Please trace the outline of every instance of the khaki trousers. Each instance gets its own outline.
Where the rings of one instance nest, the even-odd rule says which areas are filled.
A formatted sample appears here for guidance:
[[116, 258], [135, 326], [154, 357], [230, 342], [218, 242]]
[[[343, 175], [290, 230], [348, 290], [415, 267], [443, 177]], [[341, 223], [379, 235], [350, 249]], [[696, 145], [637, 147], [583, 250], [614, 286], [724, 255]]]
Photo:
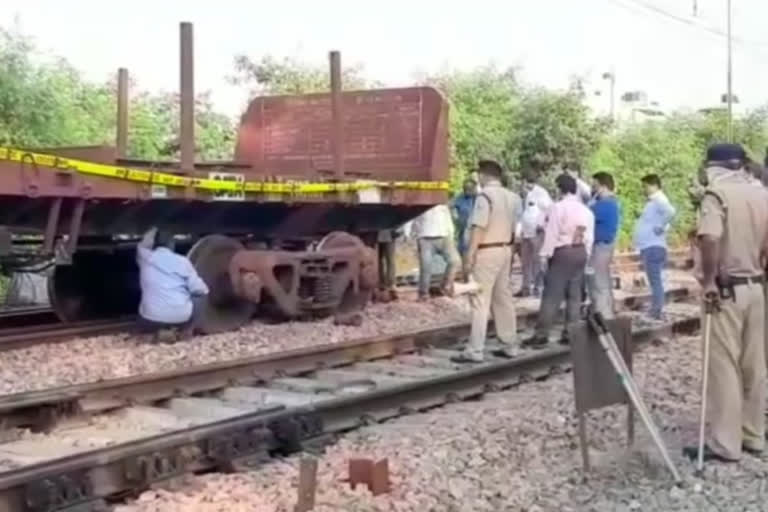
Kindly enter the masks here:
[[[764, 300], [764, 318], [768, 319], [768, 284], [763, 286]], [[764, 345], [764, 349], [766, 360], [766, 366], [768, 370], [768, 325], [764, 325], [764, 338], [765, 342]]]
[[722, 310], [713, 314], [711, 328], [711, 346], [707, 395], [709, 431], [708, 445], [716, 453], [730, 459], [740, 459], [743, 444], [752, 449], [762, 450], [765, 443], [765, 403], [766, 397], [765, 380], [766, 376], [764, 326], [764, 295], [762, 285], [758, 284], [735, 285], [735, 299], [722, 301]]
[[517, 342], [516, 321], [516, 315], [510, 277], [510, 272], [512, 261], [512, 247], [493, 247], [478, 250], [473, 275], [480, 288], [478, 292], [470, 295], [471, 317], [471, 331], [468, 345], [466, 350], [470, 356], [482, 358], [486, 339], [489, 313], [492, 313], [496, 328], [497, 336], [502, 343], [512, 345]]

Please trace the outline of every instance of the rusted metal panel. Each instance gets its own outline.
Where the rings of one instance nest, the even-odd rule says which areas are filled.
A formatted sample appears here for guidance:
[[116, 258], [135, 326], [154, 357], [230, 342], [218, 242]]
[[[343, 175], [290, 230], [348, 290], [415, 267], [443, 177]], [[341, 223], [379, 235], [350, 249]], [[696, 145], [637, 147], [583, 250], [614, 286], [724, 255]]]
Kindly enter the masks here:
[[[343, 112], [343, 151], [345, 163], [345, 176], [398, 180], [444, 180], [448, 178], [447, 155], [447, 104], [438, 91], [428, 87], [346, 92], [341, 94]], [[331, 96], [327, 94], [254, 98], [242, 119], [235, 154], [236, 161], [251, 163], [256, 174], [313, 177], [335, 174], [332, 138]]]
[[[630, 403], [619, 378], [599, 342], [595, 333], [590, 330], [585, 323], [581, 322], [575, 325], [569, 326], [569, 336], [571, 340], [571, 356], [573, 360], [573, 368], [576, 409], [581, 413], [594, 409], [616, 404], [623, 404]], [[627, 317], [620, 317], [606, 322], [628, 367], [631, 371], [633, 343], [631, 328], [631, 319]]]
[[[161, 224], [180, 233], [222, 233], [288, 237], [315, 236], [338, 230], [364, 235], [404, 223], [433, 205], [448, 199], [445, 190], [381, 189], [313, 194], [245, 193], [237, 201], [224, 199], [202, 189], [193, 196], [185, 188], [156, 186], [41, 166], [31, 156], [22, 162], [0, 161], [0, 223], [14, 232], [44, 233], [49, 222], [52, 202], [57, 198], [87, 198], [81, 229], [81, 235], [139, 234], [152, 225]], [[344, 179], [370, 178], [380, 181], [445, 181], [448, 176], [447, 127], [447, 104], [436, 90], [429, 88], [407, 88], [344, 93]], [[184, 174], [208, 179], [214, 171], [241, 174], [246, 180], [337, 179], [333, 174], [330, 94], [255, 99], [244, 119], [238, 146], [238, 161], [195, 165], [195, 170]], [[118, 158], [118, 150], [108, 146], [47, 148], [36, 152], [119, 166], [138, 167], [159, 172], [182, 173], [175, 162], [142, 162]], [[66, 225], [73, 213], [63, 208], [57, 225]]]

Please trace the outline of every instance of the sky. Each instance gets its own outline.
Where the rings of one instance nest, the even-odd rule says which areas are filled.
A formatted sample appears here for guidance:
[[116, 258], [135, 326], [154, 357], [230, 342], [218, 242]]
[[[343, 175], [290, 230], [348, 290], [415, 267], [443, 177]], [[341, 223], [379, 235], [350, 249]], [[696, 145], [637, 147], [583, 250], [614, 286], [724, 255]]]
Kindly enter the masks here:
[[[617, 98], [625, 91], [642, 90], [666, 108], [699, 108], [715, 105], [726, 90], [726, 38], [713, 32], [726, 32], [726, 0], [476, 0], [449, 5], [445, 0], [387, 0], [383, 1], [295, 0], [262, 2], [231, 0], [208, 1], [146, 0], [4, 0], [0, 25], [11, 28], [15, 24], [44, 50], [67, 59], [91, 80], [106, 80], [120, 67], [127, 67], [142, 89], [174, 91], [178, 89], [178, 23], [185, 20], [194, 23], [196, 90], [210, 90], [216, 108], [233, 116], [241, 113], [247, 99], [243, 90], [227, 83], [226, 77], [232, 73], [234, 54], [290, 56], [312, 63], [326, 63], [328, 50], [341, 50], [343, 63], [362, 63], [367, 76], [393, 86], [410, 85], [419, 74], [457, 69], [464, 70], [492, 63], [500, 67], [519, 66], [523, 82], [554, 88], [565, 88], [574, 74], [588, 78], [588, 91], [603, 91], [589, 100], [600, 111], [609, 106], [608, 82], [600, 78], [605, 71], [614, 72]], [[764, 27], [768, 14], [767, 0], [733, 0], [733, 85], [743, 107], [768, 104], [768, 31]]]

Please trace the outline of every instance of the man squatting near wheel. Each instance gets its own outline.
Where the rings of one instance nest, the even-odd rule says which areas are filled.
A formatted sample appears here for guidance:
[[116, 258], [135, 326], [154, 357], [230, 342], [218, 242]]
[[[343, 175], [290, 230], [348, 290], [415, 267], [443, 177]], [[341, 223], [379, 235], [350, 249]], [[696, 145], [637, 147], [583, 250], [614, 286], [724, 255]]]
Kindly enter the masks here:
[[470, 223], [471, 228], [464, 275], [472, 277], [479, 287], [478, 291], [470, 295], [471, 318], [471, 330], [468, 344], [464, 351], [452, 359], [455, 363], [483, 362], [489, 312], [492, 313], [496, 328], [496, 334], [504, 348], [493, 353], [503, 357], [516, 357], [518, 353], [516, 325], [516, 315], [510, 277], [514, 231], [522, 213], [522, 202], [519, 196], [502, 185], [502, 168], [496, 161], [482, 159], [478, 164], [479, 180], [483, 190], [476, 197]]
[[142, 332], [152, 335], [155, 342], [159, 331], [165, 329], [178, 329], [178, 339], [187, 338], [191, 336], [195, 327], [195, 320], [209, 291], [207, 285], [200, 277], [188, 258], [175, 252], [173, 235], [169, 232], [154, 227], [145, 233], [137, 248], [137, 262], [140, 272], [141, 301], [139, 311], [139, 327]]
[[[711, 320], [709, 375], [706, 397], [708, 429], [703, 459], [730, 462], [739, 460], [743, 451], [755, 454], [763, 451], [765, 443], [765, 382], [766, 372], [764, 326], [764, 303], [765, 259], [768, 252], [768, 202], [765, 190], [754, 186], [753, 178], [745, 170], [746, 153], [739, 144], [717, 144], [709, 147], [700, 180], [706, 188], [701, 198], [697, 234], [701, 260], [703, 300], [714, 308]], [[684, 447], [684, 454], [695, 460], [698, 455], [698, 446]]]

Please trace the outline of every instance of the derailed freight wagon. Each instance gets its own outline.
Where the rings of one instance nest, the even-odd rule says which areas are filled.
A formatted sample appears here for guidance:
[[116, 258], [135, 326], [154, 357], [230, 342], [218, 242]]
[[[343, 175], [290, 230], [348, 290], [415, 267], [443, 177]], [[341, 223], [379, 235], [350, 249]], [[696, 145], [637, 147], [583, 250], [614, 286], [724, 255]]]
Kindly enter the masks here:
[[448, 198], [447, 104], [437, 91], [427, 87], [341, 92], [339, 54], [331, 52], [331, 93], [255, 98], [242, 117], [233, 162], [195, 162], [191, 24], [181, 24], [181, 162], [152, 162], [124, 158], [127, 138], [127, 71], [119, 72], [117, 147], [71, 147], [30, 150], [0, 148], [0, 261], [7, 272], [48, 263], [56, 266], [49, 279], [49, 298], [59, 317], [68, 321], [136, 313], [140, 295], [134, 247], [143, 232], [156, 225], [178, 234], [177, 251], [186, 252], [211, 289], [201, 326], [206, 333], [235, 328], [247, 321], [258, 308], [272, 309], [290, 318], [326, 313], [364, 303], [379, 280], [374, 248], [377, 231], [398, 226]]

